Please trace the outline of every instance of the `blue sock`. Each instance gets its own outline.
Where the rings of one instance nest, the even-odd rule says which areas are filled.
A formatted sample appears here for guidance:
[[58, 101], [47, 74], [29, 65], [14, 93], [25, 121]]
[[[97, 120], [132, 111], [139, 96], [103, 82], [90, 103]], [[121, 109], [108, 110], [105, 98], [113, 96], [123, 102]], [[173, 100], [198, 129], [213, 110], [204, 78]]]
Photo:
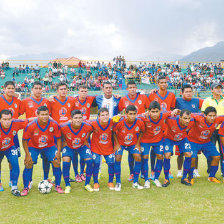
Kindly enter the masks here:
[[66, 186], [70, 186], [69, 177], [70, 166], [70, 162], [67, 162], [63, 161], [63, 176], [65, 183]]
[[163, 163], [164, 167], [164, 171], [165, 179], [169, 180], [169, 176], [170, 164], [170, 159], [168, 159], [164, 158], [164, 165]]
[[10, 175], [12, 183], [12, 186], [17, 186], [19, 175], [20, 171], [18, 161], [18, 159], [16, 160], [12, 162], [11, 161], [12, 169], [11, 171], [10, 169]]
[[128, 161], [129, 165], [130, 174], [133, 174], [134, 172], [134, 160], [133, 155], [129, 153], [128, 157]]
[[148, 159], [144, 159], [144, 157], [142, 161], [143, 167], [143, 173], [142, 173], [144, 176], [146, 182], [148, 179]]
[[116, 183], [121, 183], [121, 162], [119, 161], [115, 161], [114, 170], [116, 177]]
[[155, 172], [155, 167], [156, 155], [153, 149], [150, 151], [150, 155], [151, 169], [151, 173], [152, 171]]
[[90, 182], [93, 171], [93, 160], [91, 159], [89, 160], [84, 161], [86, 162], [86, 178], [85, 185], [88, 185]]
[[80, 175], [84, 173], [85, 164], [85, 160], [83, 159], [81, 160], [80, 161]]
[[53, 173], [55, 177], [55, 184], [56, 186], [60, 186], [61, 180], [61, 168], [59, 167], [54, 167], [53, 165]]
[[160, 173], [161, 173], [163, 160], [157, 159], [155, 170], [155, 179], [159, 179]]
[[113, 182], [114, 174], [114, 163], [108, 163], [108, 167], [109, 181], [107, 182], [112, 183]]
[[141, 168], [141, 162], [139, 162], [135, 161], [134, 174], [134, 178], [133, 183], [139, 182], [138, 181], [139, 175]]
[[94, 163], [93, 166], [93, 177], [94, 183], [98, 183], [98, 179], [99, 169], [100, 163]]
[[47, 159], [43, 159], [42, 161], [42, 165], [44, 174], [44, 180], [47, 180], [49, 176], [50, 164], [50, 163]]
[[182, 179], [185, 179], [186, 178], [191, 166], [191, 157], [185, 157], [183, 168], [183, 175]]
[[210, 172], [209, 177], [215, 177], [216, 173], [218, 169], [218, 166], [212, 166], [211, 164], [210, 168]]
[[73, 162], [72, 160], [73, 166], [73, 167], [75, 175], [76, 177], [78, 174], [78, 154], [76, 153], [74, 153]]
[[193, 178], [193, 174], [195, 167], [191, 167], [190, 170], [190, 178], [192, 179]]
[[30, 168], [32, 169], [25, 168], [23, 172], [23, 178], [24, 188], [28, 188], [29, 182], [31, 180], [32, 176], [32, 170], [34, 169]]

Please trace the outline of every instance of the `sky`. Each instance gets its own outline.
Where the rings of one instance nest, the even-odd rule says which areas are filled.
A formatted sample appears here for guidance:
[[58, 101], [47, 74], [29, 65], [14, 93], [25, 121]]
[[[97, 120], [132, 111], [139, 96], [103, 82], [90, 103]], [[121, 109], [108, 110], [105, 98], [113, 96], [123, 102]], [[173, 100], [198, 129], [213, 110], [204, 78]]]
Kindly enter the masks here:
[[201, 48], [211, 46], [219, 42], [224, 40], [224, 16], [223, 12], [224, 4], [224, 0], [114, 0], [112, 1], [103, 0], [0, 0], [0, 59], [11, 56], [31, 54], [42, 54], [50, 52], [56, 55], [74, 56], [83, 59], [111, 59], [119, 54], [130, 60], [162, 60], [166, 58], [174, 58], [186, 55]]

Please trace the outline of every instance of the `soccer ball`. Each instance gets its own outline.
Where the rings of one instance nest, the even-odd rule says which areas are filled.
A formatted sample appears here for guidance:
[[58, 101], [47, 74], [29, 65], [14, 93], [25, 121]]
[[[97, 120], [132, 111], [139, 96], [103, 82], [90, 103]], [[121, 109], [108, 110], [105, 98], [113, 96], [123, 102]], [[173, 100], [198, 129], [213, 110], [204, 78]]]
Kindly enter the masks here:
[[52, 184], [47, 180], [44, 180], [40, 181], [38, 185], [38, 189], [40, 193], [45, 194], [50, 193], [52, 188]]

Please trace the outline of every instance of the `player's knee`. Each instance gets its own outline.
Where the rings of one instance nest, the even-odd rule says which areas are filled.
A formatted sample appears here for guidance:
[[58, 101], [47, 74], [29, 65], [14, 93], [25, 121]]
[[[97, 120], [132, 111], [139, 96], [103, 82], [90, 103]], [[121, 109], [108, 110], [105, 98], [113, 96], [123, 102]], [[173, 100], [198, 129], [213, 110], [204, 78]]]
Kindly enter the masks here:
[[219, 162], [220, 158], [220, 156], [214, 156], [213, 159], [214, 161]]
[[9, 163], [9, 169], [12, 170], [12, 166], [10, 162]]
[[30, 169], [34, 168], [33, 167], [33, 164], [25, 164], [25, 168]]
[[59, 168], [60, 167], [60, 163], [57, 163], [57, 161], [52, 161], [52, 163], [55, 168]]
[[135, 154], [134, 157], [135, 161], [137, 162], [141, 162], [141, 155], [139, 154]]
[[122, 156], [120, 155], [116, 155], [115, 158], [116, 163], [117, 162], [121, 162], [122, 158]]
[[189, 152], [187, 152], [183, 155], [185, 155], [185, 157], [191, 157], [191, 153]]
[[167, 159], [170, 159], [171, 158], [171, 154], [169, 153], [167, 153], [163, 156]]
[[63, 162], [70, 162], [71, 160], [71, 158], [66, 156], [62, 158]]
[[149, 155], [145, 155], [144, 154], [143, 159], [148, 159], [149, 157]]
[[157, 154], [157, 159], [162, 160], [163, 159], [163, 155], [161, 155]]

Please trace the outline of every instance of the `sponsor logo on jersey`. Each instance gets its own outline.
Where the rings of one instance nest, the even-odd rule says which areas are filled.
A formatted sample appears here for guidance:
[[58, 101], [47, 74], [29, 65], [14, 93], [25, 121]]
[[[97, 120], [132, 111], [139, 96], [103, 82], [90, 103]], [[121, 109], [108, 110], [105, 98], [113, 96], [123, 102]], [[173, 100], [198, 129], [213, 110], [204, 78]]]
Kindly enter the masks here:
[[127, 134], [129, 135], [126, 135], [124, 139], [124, 143], [127, 145], [131, 144], [133, 140], [133, 135], [131, 134]]
[[41, 135], [38, 140], [39, 143], [38, 147], [44, 147], [48, 145], [47, 140], [48, 142], [48, 137], [45, 135]]
[[136, 132], [139, 131], [139, 127], [137, 126], [135, 129]]
[[137, 102], [140, 104], [142, 104], [142, 101], [140, 100]]
[[3, 149], [8, 147], [11, 141], [12, 140], [8, 137], [7, 137], [3, 139], [2, 142], [2, 147], [1, 148]]
[[14, 107], [17, 108], [18, 107], [17, 104], [14, 104]]
[[90, 104], [88, 102], [87, 104], [87, 108], [90, 108]]
[[162, 127], [159, 126], [155, 127], [153, 131], [154, 133], [154, 135], [156, 135], [160, 133], [161, 129], [161, 128]]
[[66, 104], [69, 106], [67, 107], [70, 107], [70, 103]]
[[107, 144], [108, 142], [108, 134], [104, 133], [100, 135], [99, 139], [99, 143], [103, 144]]
[[60, 117], [64, 117], [66, 115], [67, 111], [68, 110], [64, 107], [62, 107], [59, 111], [59, 113]]
[[209, 134], [210, 134], [210, 131], [208, 130], [204, 130], [206, 131], [201, 132], [201, 134], [200, 138], [205, 139], [207, 139]]
[[79, 147], [81, 142], [80, 138], [76, 138], [72, 140], [72, 146], [75, 148]]
[[183, 134], [182, 133], [178, 133], [180, 134], [176, 134], [174, 137], [174, 140], [177, 141], [183, 140], [182, 139]]
[[49, 130], [49, 132], [53, 132], [54, 128], [53, 130], [53, 127], [50, 127]]
[[86, 134], [84, 133], [83, 132], [82, 137], [85, 137]]

